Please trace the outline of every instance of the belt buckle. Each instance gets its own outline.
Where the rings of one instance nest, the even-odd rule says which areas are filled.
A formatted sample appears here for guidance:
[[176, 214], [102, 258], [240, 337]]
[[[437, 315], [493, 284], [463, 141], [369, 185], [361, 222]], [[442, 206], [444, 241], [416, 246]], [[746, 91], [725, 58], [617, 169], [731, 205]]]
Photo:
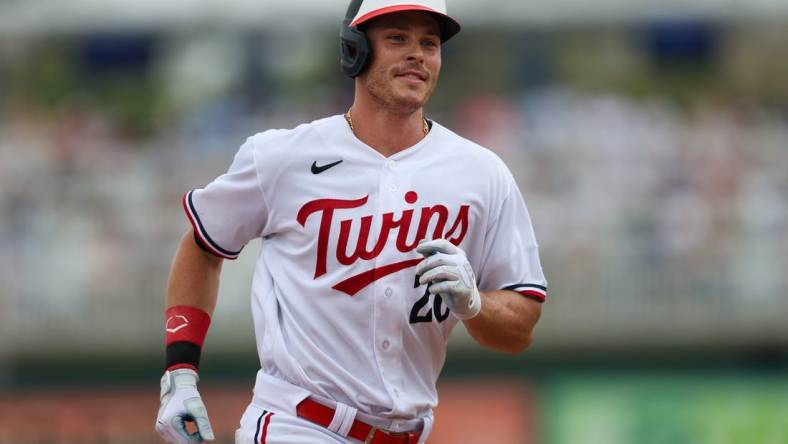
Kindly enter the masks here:
[[365, 444], [369, 444], [371, 443], [373, 438], [374, 438], [375, 433], [379, 430], [378, 428], [373, 426], [368, 433], [366, 438], [364, 442]]
[[391, 437], [395, 436], [399, 436], [403, 438], [403, 443], [415, 443], [417, 435], [412, 432], [391, 432], [387, 430], [378, 428], [373, 426], [370, 430], [364, 442], [366, 444], [371, 444], [374, 437], [377, 432], [380, 432], [387, 436]]
[[370, 430], [364, 442], [366, 444], [370, 444], [374, 438], [375, 434], [378, 432], [380, 432], [388, 436], [392, 436], [395, 434], [384, 429], [381, 429], [377, 427], [373, 426]]
[[375, 433], [379, 432], [383, 432], [384, 436], [389, 434], [386, 430], [380, 429], [376, 427], [372, 427], [367, 434], [367, 439], [364, 440], [364, 444], [370, 444], [375, 437]]

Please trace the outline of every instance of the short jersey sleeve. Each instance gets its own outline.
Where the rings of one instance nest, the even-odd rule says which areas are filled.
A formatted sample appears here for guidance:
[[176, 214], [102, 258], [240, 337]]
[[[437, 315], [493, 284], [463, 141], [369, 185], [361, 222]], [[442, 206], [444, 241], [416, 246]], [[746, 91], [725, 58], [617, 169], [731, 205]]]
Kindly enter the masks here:
[[478, 271], [480, 289], [484, 291], [499, 290], [510, 290], [541, 302], [545, 301], [547, 293], [547, 285], [540, 262], [538, 248], [531, 220], [523, 198], [513, 178], [508, 174], [508, 183], [506, 196], [499, 207], [497, 217], [492, 217], [485, 236], [482, 267]]
[[260, 236], [267, 222], [268, 212], [264, 196], [259, 183], [255, 159], [255, 146], [251, 137], [238, 151], [228, 171], [202, 189], [195, 189], [185, 194], [183, 198], [184, 209], [194, 229], [196, 240], [207, 251], [217, 256], [228, 259], [236, 259], [244, 246], [251, 240]]

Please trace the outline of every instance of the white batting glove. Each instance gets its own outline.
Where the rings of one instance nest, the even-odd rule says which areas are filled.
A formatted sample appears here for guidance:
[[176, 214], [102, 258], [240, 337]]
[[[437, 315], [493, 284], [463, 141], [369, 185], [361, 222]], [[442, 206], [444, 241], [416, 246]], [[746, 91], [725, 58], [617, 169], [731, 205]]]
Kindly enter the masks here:
[[420, 284], [428, 284], [430, 293], [441, 296], [451, 311], [457, 317], [463, 321], [475, 317], [481, 310], [481, 298], [476, 283], [475, 275], [464, 251], [445, 239], [436, 239], [421, 243], [417, 248], [417, 252], [426, 257], [417, 266], [416, 271]]
[[[161, 380], [161, 405], [157, 415], [156, 431], [170, 444], [183, 444], [200, 443], [206, 441], [211, 441], [215, 439], [205, 406], [197, 389], [198, 375], [193, 369], [179, 369], [165, 372]], [[194, 422], [197, 429], [195, 433], [189, 434], [186, 428], [186, 422]]]

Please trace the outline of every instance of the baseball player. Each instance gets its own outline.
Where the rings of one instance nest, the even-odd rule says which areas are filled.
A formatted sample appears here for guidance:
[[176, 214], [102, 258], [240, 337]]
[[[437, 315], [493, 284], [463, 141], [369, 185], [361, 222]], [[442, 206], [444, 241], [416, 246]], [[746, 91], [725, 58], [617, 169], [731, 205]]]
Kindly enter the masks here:
[[[441, 45], [459, 32], [461, 26], [447, 14], [445, 0], [353, 0], [341, 31], [341, 69], [355, 80], [355, 99], [349, 111], [286, 130], [268, 130], [246, 139], [225, 175], [184, 195], [183, 204], [192, 228], [181, 241], [171, 272], [166, 303], [166, 371], [162, 379], [157, 431], [171, 444], [214, 440], [207, 410], [197, 388], [200, 353], [216, 302], [222, 260], [236, 258], [251, 239], [263, 238], [252, 285], [251, 303], [260, 363], [252, 399], [235, 434], [236, 443], [304, 444], [331, 443], [417, 444], [425, 442], [433, 425], [432, 409], [438, 404], [436, 381], [444, 363], [448, 337], [459, 321], [482, 346], [517, 354], [529, 345], [547, 291], [529, 214], [512, 175], [498, 156], [424, 117], [423, 108], [436, 86], [441, 66]], [[197, 431], [188, 432], [186, 422], [193, 422]]]

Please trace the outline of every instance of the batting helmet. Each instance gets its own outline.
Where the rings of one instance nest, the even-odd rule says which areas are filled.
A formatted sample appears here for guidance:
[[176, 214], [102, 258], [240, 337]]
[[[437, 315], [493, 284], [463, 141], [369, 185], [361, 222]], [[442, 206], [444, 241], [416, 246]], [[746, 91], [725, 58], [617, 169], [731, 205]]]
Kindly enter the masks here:
[[376, 17], [390, 13], [413, 10], [429, 12], [437, 18], [441, 28], [441, 41], [445, 42], [458, 33], [461, 28], [458, 22], [447, 15], [446, 0], [352, 0], [349, 6], [340, 31], [340, 47], [342, 72], [352, 78], [357, 77], [364, 69], [371, 55], [371, 46], [363, 30], [358, 29], [360, 25]]

